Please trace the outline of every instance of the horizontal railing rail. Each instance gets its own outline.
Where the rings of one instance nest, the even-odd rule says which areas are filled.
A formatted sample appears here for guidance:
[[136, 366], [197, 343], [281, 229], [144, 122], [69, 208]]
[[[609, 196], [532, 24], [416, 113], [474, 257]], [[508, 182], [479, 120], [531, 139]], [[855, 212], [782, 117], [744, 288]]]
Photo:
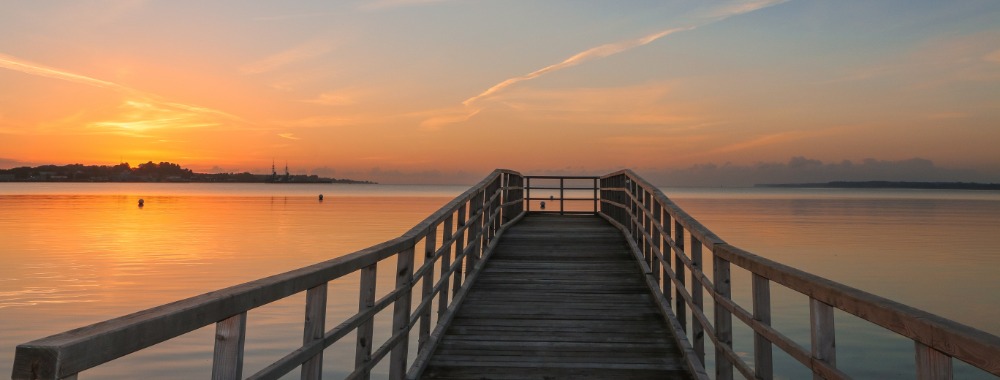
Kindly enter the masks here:
[[[914, 341], [916, 371], [920, 379], [951, 379], [953, 357], [1000, 377], [1000, 337], [770, 260], [728, 244], [685, 212], [659, 190], [631, 171], [625, 170], [603, 176], [600, 181], [602, 215], [621, 229], [641, 260], [651, 286], [659, 291], [662, 308], [669, 310], [671, 298], [675, 300], [673, 307], [677, 322], [686, 329], [688, 316], [692, 318], [691, 329], [693, 355], [704, 365], [706, 335], [715, 347], [715, 376], [719, 380], [732, 379], [734, 368], [748, 379], [773, 379], [772, 347], [776, 346], [812, 371], [816, 378], [841, 379], [850, 377], [837, 368], [833, 309], [840, 309]], [[773, 282], [809, 297], [811, 340], [810, 348], [803, 347], [771, 326], [770, 287]], [[746, 310], [731, 299], [730, 271], [732, 263], [752, 273], [752, 310]], [[732, 315], [754, 332], [753, 366], [747, 363], [733, 350]], [[703, 246], [712, 254], [713, 272], [710, 279], [703, 270]], [[712, 321], [704, 312], [705, 293], [715, 305]], [[685, 285], [690, 279], [691, 289]]]
[[[563, 176], [535, 175], [533, 176], [524, 176], [525, 206], [526, 211], [537, 213], [580, 214], [598, 214], [599, 204], [600, 176]], [[566, 210], [566, 201], [577, 202], [587, 201], [593, 205], [590, 210]], [[548, 197], [531, 197], [531, 190], [546, 190], [558, 190], [558, 197], [553, 194]], [[558, 202], [558, 210], [552, 209], [546, 209], [545, 201]], [[552, 185], [537, 185], [540, 180], [544, 181], [553, 180], [558, 180], [558, 186]], [[566, 196], [567, 191], [578, 193], [582, 191], [587, 191], [589, 196]], [[566, 186], [566, 180], [578, 182], [583, 181], [588, 182], [588, 186], [577, 184], [573, 186]], [[532, 210], [532, 201], [540, 201], [539, 209]], [[536, 185], [532, 185], [532, 179], [536, 180]]]
[[[357, 331], [355, 370], [347, 378], [368, 379], [372, 368], [388, 355], [390, 379], [403, 379], [407, 374], [409, 340], [413, 334], [418, 338], [418, 357], [428, 356], [423, 351], [432, 351], [440, 334], [431, 335], [433, 304], [437, 302], [436, 318], [440, 321], [449, 319], [461, 302], [466, 285], [474, 280], [483, 259], [488, 256], [505, 229], [523, 215], [523, 176], [511, 170], [496, 170], [480, 182], [448, 203], [401, 236], [359, 251], [317, 264], [149, 309], [19, 345], [16, 349], [12, 379], [76, 379], [80, 372], [212, 324], [216, 325], [212, 379], [242, 379], [247, 315], [251, 310], [302, 292], [307, 292], [302, 346], [248, 378], [255, 379], [276, 379], [300, 366], [303, 379], [321, 379], [323, 350], [350, 333]], [[359, 311], [329, 331], [325, 327], [328, 282], [352, 273], [360, 273]], [[397, 258], [395, 288], [376, 301], [376, 275], [379, 263], [393, 257]], [[372, 343], [375, 315], [391, 305], [393, 309], [392, 336], [377, 349]], [[416, 248], [422, 242], [424, 260], [422, 266], [414, 269]], [[409, 373], [418, 373], [426, 363], [415, 362]], [[420, 294], [420, 303], [413, 307], [414, 293]]]

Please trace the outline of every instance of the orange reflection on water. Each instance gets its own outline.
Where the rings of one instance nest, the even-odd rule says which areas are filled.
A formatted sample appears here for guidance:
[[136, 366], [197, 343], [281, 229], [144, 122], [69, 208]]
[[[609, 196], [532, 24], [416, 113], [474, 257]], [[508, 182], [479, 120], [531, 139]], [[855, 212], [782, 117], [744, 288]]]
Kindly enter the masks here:
[[[0, 196], [0, 242], [0, 343], [0, 368], [9, 368], [14, 346], [34, 339], [199, 294], [320, 262], [397, 237], [450, 200], [442, 197], [347, 197], [327, 196], [322, 203], [313, 197], [144, 196], [145, 207], [137, 207], [139, 196], [90, 195], [80, 196], [46, 195], [33, 196]], [[354, 290], [331, 296], [331, 303], [356, 306], [357, 294]], [[280, 323], [301, 324], [298, 306], [291, 317], [279, 317]], [[392, 275], [391, 267], [379, 273]]]

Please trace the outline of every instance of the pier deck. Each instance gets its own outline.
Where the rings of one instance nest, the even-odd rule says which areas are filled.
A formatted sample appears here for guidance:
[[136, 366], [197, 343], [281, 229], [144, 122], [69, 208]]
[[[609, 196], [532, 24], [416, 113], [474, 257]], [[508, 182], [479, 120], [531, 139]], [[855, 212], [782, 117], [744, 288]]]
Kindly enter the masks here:
[[423, 379], [576, 379], [599, 378], [634, 379], [690, 379], [664, 317], [657, 308], [635, 260], [621, 232], [597, 215], [536, 215], [527, 216], [507, 231], [479, 276], [432, 357]]

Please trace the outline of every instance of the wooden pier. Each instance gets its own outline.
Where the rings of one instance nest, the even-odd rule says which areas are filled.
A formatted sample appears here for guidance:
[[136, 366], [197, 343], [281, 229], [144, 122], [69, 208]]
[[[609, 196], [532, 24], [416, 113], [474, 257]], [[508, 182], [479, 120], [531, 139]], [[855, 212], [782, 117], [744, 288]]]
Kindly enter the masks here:
[[[216, 325], [212, 379], [277, 379], [297, 369], [302, 379], [323, 379], [323, 351], [347, 336], [355, 337], [355, 363], [347, 379], [370, 379], [373, 368], [387, 360], [389, 379], [516, 379], [675, 378], [708, 379], [704, 363], [712, 362], [715, 379], [773, 379], [772, 350], [776, 347], [813, 372], [814, 378], [846, 379], [851, 377], [838, 368], [834, 308], [851, 314], [914, 341], [914, 366], [919, 379], [951, 379], [954, 358], [1000, 377], [1000, 337], [781, 264], [730, 245], [675, 205], [665, 194], [628, 169], [598, 177], [525, 176], [511, 170], [497, 170], [401, 236], [331, 260], [21, 344], [16, 349], [12, 379], [78, 379], [84, 371], [206, 326]], [[256, 308], [304, 292], [303, 345], [250, 376], [242, 374], [247, 315]], [[803, 347], [771, 325], [770, 286], [781, 286], [809, 297], [810, 347]], [[329, 329], [325, 324], [328, 282], [357, 272], [358, 312]], [[731, 299], [733, 269], [748, 271], [752, 278], [752, 304], [742, 305]], [[752, 352], [744, 356], [733, 349], [733, 317], [753, 332]], [[376, 275], [391, 259], [395, 285], [378, 298]], [[390, 337], [380, 342], [373, 341], [376, 315], [391, 315]], [[711, 274], [701, 270], [707, 260], [713, 264]]]

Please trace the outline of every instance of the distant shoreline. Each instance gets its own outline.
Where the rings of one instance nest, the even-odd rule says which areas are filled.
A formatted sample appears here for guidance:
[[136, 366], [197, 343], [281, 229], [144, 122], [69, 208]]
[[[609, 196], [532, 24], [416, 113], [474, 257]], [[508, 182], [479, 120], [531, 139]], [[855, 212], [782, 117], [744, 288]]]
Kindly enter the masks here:
[[755, 184], [754, 187], [761, 188], [826, 188], [849, 189], [929, 189], [952, 190], [1000, 190], [1000, 184], [996, 183], [952, 182], [926, 182], [904, 181], [832, 181], [823, 183], [787, 183]]
[[328, 178], [315, 175], [291, 174], [286, 169], [285, 173], [280, 175], [272, 169], [271, 175], [244, 173], [197, 173], [169, 162], [154, 163], [150, 161], [133, 168], [127, 162], [112, 166], [83, 165], [79, 164], [63, 165], [46, 165], [34, 167], [21, 167], [9, 169], [0, 169], [0, 182], [38, 182], [49, 183], [53, 182], [82, 183], [263, 183], [286, 184], [376, 184], [376, 182], [360, 180]]

